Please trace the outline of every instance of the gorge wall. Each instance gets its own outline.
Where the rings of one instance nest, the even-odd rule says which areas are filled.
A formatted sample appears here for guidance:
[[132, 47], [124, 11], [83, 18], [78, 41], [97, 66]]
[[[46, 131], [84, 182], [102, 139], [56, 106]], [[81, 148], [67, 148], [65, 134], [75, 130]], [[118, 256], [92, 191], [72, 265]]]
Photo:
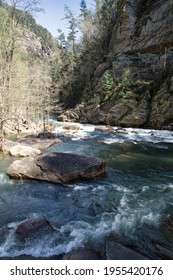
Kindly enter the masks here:
[[147, 127], [159, 129], [173, 129], [173, 31], [173, 0], [120, 0], [118, 2], [116, 23], [113, 30], [108, 53], [102, 64], [98, 65], [94, 73], [92, 82], [93, 90], [87, 94], [83, 94], [82, 102], [75, 107], [65, 112], [59, 119], [86, 122], [98, 124], [102, 123], [112, 125], [116, 125], [128, 127]]

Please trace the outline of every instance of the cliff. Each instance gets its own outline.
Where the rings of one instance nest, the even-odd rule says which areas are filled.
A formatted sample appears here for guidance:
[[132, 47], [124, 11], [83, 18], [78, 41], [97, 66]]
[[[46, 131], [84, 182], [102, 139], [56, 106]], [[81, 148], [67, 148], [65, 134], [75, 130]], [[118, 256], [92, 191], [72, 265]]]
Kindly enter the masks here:
[[93, 90], [88, 93], [83, 95], [82, 102], [74, 108], [67, 111], [61, 118], [76, 120], [98, 124], [103, 123], [114, 125], [138, 127], [148, 127], [160, 129], [173, 129], [173, 69], [172, 65], [173, 61], [173, 0], [119, 0], [117, 8], [117, 17], [109, 47], [109, 51], [103, 63], [98, 66], [94, 73], [92, 82]]

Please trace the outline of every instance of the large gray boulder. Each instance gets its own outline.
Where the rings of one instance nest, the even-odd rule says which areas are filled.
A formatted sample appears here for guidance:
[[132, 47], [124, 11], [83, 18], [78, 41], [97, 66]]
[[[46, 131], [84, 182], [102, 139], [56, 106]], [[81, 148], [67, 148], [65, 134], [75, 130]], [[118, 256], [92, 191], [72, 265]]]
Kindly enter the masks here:
[[86, 179], [93, 178], [102, 174], [106, 172], [106, 162], [100, 158], [94, 157], [88, 157], [80, 155], [65, 153], [50, 153], [32, 158], [34, 157], [25, 158], [13, 162], [7, 170], [7, 174], [12, 178], [17, 179], [23, 178], [24, 179], [32, 179], [48, 181], [56, 183], [62, 183], [62, 184], [70, 182], [74, 180], [83, 178]]

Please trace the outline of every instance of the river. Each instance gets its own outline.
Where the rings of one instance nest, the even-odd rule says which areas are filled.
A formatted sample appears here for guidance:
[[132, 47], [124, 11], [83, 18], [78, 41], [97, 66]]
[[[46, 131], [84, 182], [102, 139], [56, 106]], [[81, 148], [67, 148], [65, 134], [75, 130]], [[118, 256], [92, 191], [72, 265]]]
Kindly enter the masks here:
[[[6, 174], [6, 170], [13, 159], [9, 156], [0, 156], [0, 258], [24, 255], [31, 255], [36, 258], [40, 257], [44, 258], [69, 252], [73, 249], [88, 245], [104, 254], [105, 238], [112, 232], [135, 239], [140, 239], [137, 233], [140, 228], [152, 228], [156, 234], [160, 231], [159, 227], [163, 217], [173, 214], [173, 131], [162, 131], [138, 129], [121, 129], [118, 133], [98, 130], [102, 126], [80, 125], [82, 129], [70, 137], [60, 136], [63, 141], [45, 151], [67, 152], [91, 156], [97, 156], [107, 161], [108, 173], [93, 180], [72, 183], [65, 187], [60, 185], [46, 182], [28, 181], [11, 181]], [[15, 228], [22, 222], [43, 214], [57, 230], [54, 234], [37, 239], [32, 239], [24, 243], [16, 239]], [[60, 133], [64, 124], [54, 122], [55, 130]], [[170, 242], [165, 235], [165, 243]]]

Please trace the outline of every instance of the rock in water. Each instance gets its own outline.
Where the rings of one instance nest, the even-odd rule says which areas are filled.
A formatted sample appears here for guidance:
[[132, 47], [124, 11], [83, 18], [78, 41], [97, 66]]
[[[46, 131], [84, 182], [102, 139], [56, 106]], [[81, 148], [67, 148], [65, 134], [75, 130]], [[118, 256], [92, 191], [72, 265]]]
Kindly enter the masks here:
[[90, 249], [89, 249], [81, 248], [83, 249], [78, 249], [69, 253], [65, 254], [63, 258], [63, 260], [99, 260], [100, 258], [98, 254], [94, 251]]
[[25, 158], [21, 160], [14, 161], [7, 170], [7, 174], [12, 178], [19, 179], [21, 178], [26, 179], [32, 179], [48, 181], [56, 183], [68, 183], [74, 180], [81, 179], [86, 179], [93, 178], [102, 174], [106, 172], [106, 162], [100, 158], [94, 157], [88, 157], [80, 155], [65, 153], [50, 153], [32, 158]]
[[16, 234], [21, 241], [25, 241], [28, 239], [33, 238], [41, 234], [46, 234], [51, 233], [55, 231], [54, 229], [46, 219], [44, 216], [40, 216], [38, 217], [24, 222], [19, 225], [16, 230]]
[[109, 237], [106, 242], [106, 252], [107, 260], [145, 260], [149, 259], [140, 253], [136, 251], [131, 248], [124, 245], [125, 244], [120, 244], [119, 241], [118, 241], [112, 237]]
[[31, 147], [18, 144], [16, 145], [10, 149], [10, 154], [13, 156], [19, 157], [23, 157], [32, 156], [33, 157], [38, 155], [42, 153], [41, 152], [39, 149], [36, 149]]

